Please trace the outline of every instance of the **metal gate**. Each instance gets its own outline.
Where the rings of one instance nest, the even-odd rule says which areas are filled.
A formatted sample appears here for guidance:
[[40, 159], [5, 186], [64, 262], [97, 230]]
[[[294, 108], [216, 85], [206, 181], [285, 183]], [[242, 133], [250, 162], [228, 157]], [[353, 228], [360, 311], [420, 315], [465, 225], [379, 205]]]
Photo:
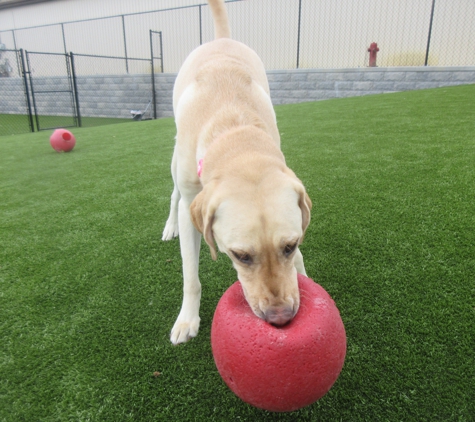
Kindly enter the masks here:
[[76, 127], [80, 125], [79, 114], [79, 109], [75, 87], [73, 82], [74, 70], [71, 55], [58, 53], [46, 53], [30, 52], [26, 51], [27, 71], [29, 78], [31, 95], [33, 106], [37, 130], [46, 130], [61, 127]]

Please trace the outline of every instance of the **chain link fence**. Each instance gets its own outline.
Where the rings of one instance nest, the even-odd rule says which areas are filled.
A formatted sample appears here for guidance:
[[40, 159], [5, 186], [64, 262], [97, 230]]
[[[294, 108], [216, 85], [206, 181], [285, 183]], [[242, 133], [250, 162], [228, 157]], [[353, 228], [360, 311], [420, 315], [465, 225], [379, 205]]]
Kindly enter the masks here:
[[[248, 44], [258, 52], [268, 69], [321, 68], [347, 68], [369, 66], [369, 44], [376, 42], [379, 48], [377, 66], [458, 66], [475, 65], [475, 2], [471, 0], [271, 0], [228, 1], [227, 6], [234, 38]], [[205, 3], [181, 7], [49, 25], [0, 31], [1, 41], [9, 48], [65, 53], [71, 51], [81, 54], [122, 57], [149, 58], [149, 30], [160, 31], [163, 35], [164, 72], [177, 72], [184, 59], [193, 48], [213, 38], [213, 28], [209, 8]], [[136, 69], [128, 69], [129, 74]]]
[[[151, 59], [127, 59], [123, 57], [114, 57], [73, 54], [75, 78], [77, 89], [77, 99], [82, 126], [90, 126], [102, 123], [96, 118], [125, 119], [133, 119], [135, 112], [144, 112], [152, 99], [151, 66]], [[140, 120], [152, 117], [153, 106], [150, 104], [145, 115]], [[90, 120], [84, 117], [93, 117]]]
[[30, 94], [34, 112], [35, 122], [37, 130], [43, 130], [61, 127], [65, 128], [78, 126], [75, 97], [71, 71], [70, 55], [56, 53], [48, 53], [26, 52], [26, 58], [27, 72], [29, 76]]
[[0, 135], [8, 135], [27, 132], [32, 130], [33, 126], [33, 121], [31, 117], [31, 110], [28, 103], [28, 97], [26, 96], [27, 82], [22, 71], [23, 68], [24, 56], [22, 51], [4, 50], [0, 50]]
[[[157, 117], [157, 80], [159, 73], [176, 73], [191, 49], [213, 39], [213, 24], [208, 6], [203, 3], [179, 8], [5, 31], [0, 31], [0, 135], [18, 133], [62, 126], [89, 126], [120, 121], [141, 120]], [[227, 2], [233, 38], [248, 44], [257, 51], [268, 69], [323, 68], [331, 69], [367, 67], [371, 64], [381, 67], [404, 66], [475, 66], [475, 0], [340, 0], [236, 0]], [[28, 51], [6, 49], [11, 46], [27, 47]], [[368, 51], [372, 43], [378, 58]]]
[[[48, 130], [60, 127], [64, 128], [81, 126], [86, 127], [135, 120], [143, 120], [156, 118], [153, 82], [156, 80], [151, 77], [152, 59], [132, 59], [128, 58], [74, 54], [3, 50], [0, 57], [0, 135], [9, 135], [31, 131]], [[161, 72], [161, 66], [157, 65], [156, 72]], [[154, 58], [160, 63], [160, 54]]]

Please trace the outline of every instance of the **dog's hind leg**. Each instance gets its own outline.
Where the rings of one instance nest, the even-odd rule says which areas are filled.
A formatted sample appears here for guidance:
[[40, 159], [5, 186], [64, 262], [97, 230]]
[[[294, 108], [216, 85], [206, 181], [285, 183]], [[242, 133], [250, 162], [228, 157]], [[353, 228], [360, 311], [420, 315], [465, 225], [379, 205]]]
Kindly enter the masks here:
[[171, 169], [172, 176], [174, 183], [174, 188], [171, 196], [170, 209], [170, 213], [163, 232], [162, 236], [162, 240], [166, 241], [178, 236], [179, 232], [178, 227], [178, 205], [181, 197], [180, 192], [178, 188], [177, 181], [177, 154], [175, 149], [172, 160]]

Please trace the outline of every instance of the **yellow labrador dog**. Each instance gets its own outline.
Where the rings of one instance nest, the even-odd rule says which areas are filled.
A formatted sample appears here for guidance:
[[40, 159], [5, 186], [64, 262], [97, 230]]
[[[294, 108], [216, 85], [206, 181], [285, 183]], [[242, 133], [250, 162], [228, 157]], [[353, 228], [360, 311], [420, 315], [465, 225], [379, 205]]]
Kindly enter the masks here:
[[215, 40], [196, 48], [185, 61], [177, 77], [174, 88], [173, 103], [177, 129], [176, 143], [171, 166], [174, 183], [169, 216], [161, 239], [168, 240], [179, 235], [183, 267], [184, 291], [182, 307], [171, 333], [171, 342], [178, 345], [197, 335], [200, 321], [199, 314], [201, 287], [198, 274], [201, 234], [209, 246], [212, 258], [216, 259], [216, 243], [220, 251], [228, 255], [237, 271], [246, 299], [255, 314], [270, 323], [279, 326], [288, 323], [299, 310], [298, 272], [305, 274], [303, 258], [298, 249], [310, 220], [311, 202], [302, 183], [286, 165], [280, 146], [280, 138], [263, 63], [254, 51], [245, 45], [231, 39], [227, 14], [223, 0], [208, 0], [214, 20]]

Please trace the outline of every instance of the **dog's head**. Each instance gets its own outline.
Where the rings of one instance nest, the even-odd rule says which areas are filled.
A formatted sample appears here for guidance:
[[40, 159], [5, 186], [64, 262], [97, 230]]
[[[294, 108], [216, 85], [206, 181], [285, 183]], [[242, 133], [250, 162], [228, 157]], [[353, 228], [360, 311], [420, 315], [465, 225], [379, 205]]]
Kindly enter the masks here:
[[310, 221], [310, 212], [312, 205], [303, 185], [291, 170], [285, 168], [262, 179], [258, 184], [242, 179], [208, 183], [190, 206], [192, 220], [195, 226], [204, 236], [205, 241], [209, 245], [212, 257], [216, 259], [215, 241], [220, 251], [228, 255], [237, 271], [246, 299], [254, 313], [259, 317], [275, 325], [283, 325], [292, 319], [298, 311], [300, 301], [295, 264], [296, 255], [301, 253], [298, 249]]

